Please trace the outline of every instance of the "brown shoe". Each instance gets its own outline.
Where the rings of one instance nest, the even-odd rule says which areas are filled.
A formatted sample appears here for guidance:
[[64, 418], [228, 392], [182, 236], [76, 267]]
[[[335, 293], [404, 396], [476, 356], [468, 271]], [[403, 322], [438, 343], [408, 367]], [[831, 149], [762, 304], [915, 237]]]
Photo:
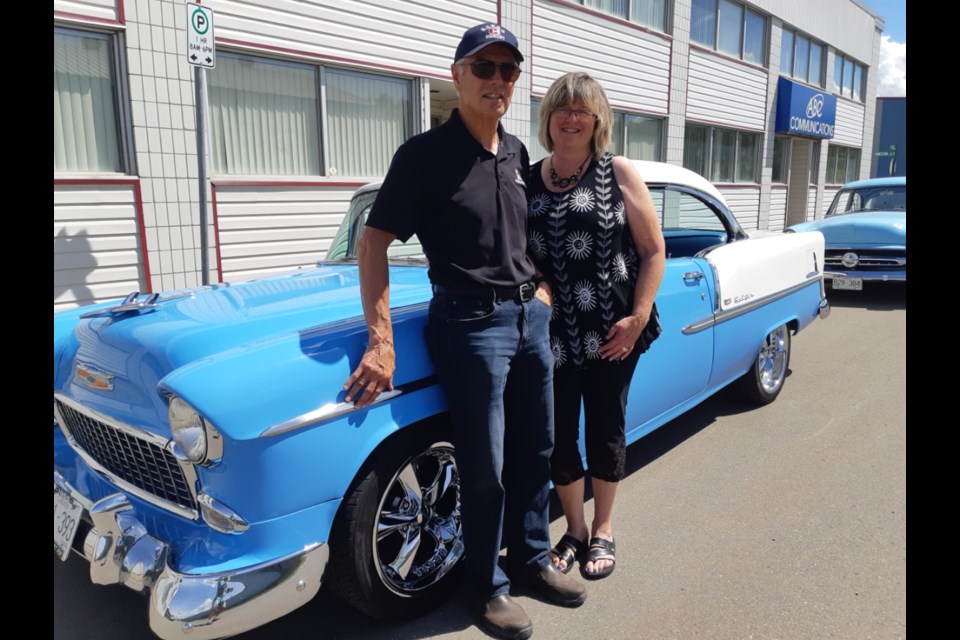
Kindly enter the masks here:
[[520, 605], [511, 599], [509, 595], [501, 595], [489, 599], [484, 603], [482, 611], [482, 618], [485, 628], [498, 637], [510, 640], [524, 640], [533, 634], [533, 626], [531, 621]]
[[534, 589], [552, 603], [568, 607], [577, 607], [583, 604], [586, 599], [586, 588], [583, 583], [572, 576], [565, 574], [556, 568], [551, 562], [541, 568], [534, 566], [524, 567], [519, 577], [521, 583]]

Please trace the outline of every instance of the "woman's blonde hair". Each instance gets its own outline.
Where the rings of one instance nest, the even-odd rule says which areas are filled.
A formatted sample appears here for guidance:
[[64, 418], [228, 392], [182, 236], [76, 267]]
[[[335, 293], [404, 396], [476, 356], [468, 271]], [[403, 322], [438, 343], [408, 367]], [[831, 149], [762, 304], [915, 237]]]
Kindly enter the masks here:
[[549, 88], [540, 105], [538, 139], [543, 148], [550, 152], [555, 149], [549, 128], [549, 121], [554, 109], [575, 104], [582, 105], [597, 114], [591, 145], [591, 151], [594, 158], [599, 158], [607, 149], [611, 141], [613, 122], [613, 114], [602, 86], [585, 72], [570, 72], [558, 78]]

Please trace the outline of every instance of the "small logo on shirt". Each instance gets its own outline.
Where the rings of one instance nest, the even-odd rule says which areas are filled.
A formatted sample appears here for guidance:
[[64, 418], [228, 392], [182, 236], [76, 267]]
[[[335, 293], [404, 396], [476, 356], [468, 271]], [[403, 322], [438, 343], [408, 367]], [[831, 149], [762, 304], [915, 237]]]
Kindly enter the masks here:
[[516, 177], [515, 180], [516, 183], [526, 186], [525, 181], [524, 181], [522, 176], [520, 173], [518, 168], [515, 168]]

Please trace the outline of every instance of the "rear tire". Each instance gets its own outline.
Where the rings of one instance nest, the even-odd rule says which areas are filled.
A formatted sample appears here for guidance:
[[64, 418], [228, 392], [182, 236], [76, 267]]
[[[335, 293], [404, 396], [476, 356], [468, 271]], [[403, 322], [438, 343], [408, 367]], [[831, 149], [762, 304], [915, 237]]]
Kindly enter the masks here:
[[327, 585], [345, 601], [368, 615], [380, 619], [402, 619], [418, 615], [435, 606], [456, 591], [462, 577], [463, 542], [460, 515], [459, 479], [452, 444], [436, 436], [437, 429], [409, 427], [379, 448], [346, 496], [333, 526]]
[[778, 327], [766, 336], [757, 356], [749, 371], [738, 380], [739, 390], [747, 399], [755, 403], [763, 405], [773, 402], [782, 390], [788, 370], [791, 344], [791, 337], [789, 327], [785, 324]]

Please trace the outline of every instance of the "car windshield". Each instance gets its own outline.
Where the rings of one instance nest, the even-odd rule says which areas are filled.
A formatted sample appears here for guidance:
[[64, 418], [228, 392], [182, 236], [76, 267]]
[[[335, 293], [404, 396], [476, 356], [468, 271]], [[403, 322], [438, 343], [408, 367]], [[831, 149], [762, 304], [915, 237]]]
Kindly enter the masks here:
[[[356, 260], [356, 250], [359, 237], [363, 232], [365, 223], [378, 192], [374, 191], [366, 191], [355, 196], [352, 200], [348, 210], [332, 242], [326, 258], [327, 261]], [[417, 236], [413, 235], [405, 244], [396, 239], [388, 248], [388, 259], [392, 261], [409, 261], [421, 263], [425, 263], [426, 259]]]
[[897, 186], [871, 186], [852, 189], [841, 189], [834, 198], [827, 215], [838, 215], [862, 211], [884, 211], [897, 210], [906, 212], [906, 185]]

